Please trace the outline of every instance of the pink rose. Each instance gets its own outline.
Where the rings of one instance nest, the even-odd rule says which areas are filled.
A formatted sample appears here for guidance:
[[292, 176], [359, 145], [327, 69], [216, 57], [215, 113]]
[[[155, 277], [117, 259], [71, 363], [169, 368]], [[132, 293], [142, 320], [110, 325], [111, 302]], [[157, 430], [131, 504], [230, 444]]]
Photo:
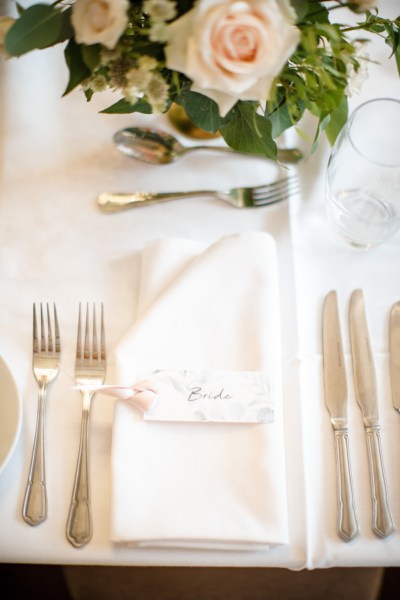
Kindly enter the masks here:
[[300, 38], [300, 31], [294, 26], [295, 14], [288, 0], [200, 0], [193, 9], [169, 25], [169, 40], [166, 47], [166, 63], [169, 68], [183, 73], [193, 81], [192, 90], [208, 96], [218, 103], [221, 116], [225, 116], [237, 100], [251, 100], [266, 101], [275, 78], [280, 72], [296, 48]]
[[128, 0], [76, 0], [72, 6], [72, 16], [71, 20], [75, 31], [76, 42], [88, 45], [99, 43], [110, 49], [114, 48], [128, 24], [128, 12], [129, 4]]

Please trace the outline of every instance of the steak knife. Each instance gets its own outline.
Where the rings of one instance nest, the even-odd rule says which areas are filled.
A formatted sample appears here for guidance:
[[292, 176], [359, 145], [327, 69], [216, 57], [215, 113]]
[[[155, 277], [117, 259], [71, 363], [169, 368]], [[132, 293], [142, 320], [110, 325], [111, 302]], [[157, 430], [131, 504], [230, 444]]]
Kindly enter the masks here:
[[323, 363], [325, 398], [326, 404], [331, 416], [331, 421], [334, 432], [336, 448], [337, 489], [338, 499], [338, 517], [337, 526], [338, 534], [344, 541], [349, 541], [357, 537], [359, 531], [355, 507], [353, 492], [349, 448], [349, 437], [347, 415], [347, 385], [341, 335], [336, 291], [331, 291], [325, 298], [323, 313]]
[[395, 530], [388, 501], [381, 444], [376, 376], [370, 343], [365, 307], [364, 296], [361, 289], [357, 289], [352, 294], [350, 301], [350, 333], [356, 398], [361, 410], [365, 429], [368, 455], [373, 513], [372, 527], [375, 534], [381, 537], [387, 537]]
[[392, 400], [395, 409], [400, 413], [400, 302], [397, 302], [392, 308], [390, 318], [389, 335], [390, 357], [390, 374], [391, 378]]

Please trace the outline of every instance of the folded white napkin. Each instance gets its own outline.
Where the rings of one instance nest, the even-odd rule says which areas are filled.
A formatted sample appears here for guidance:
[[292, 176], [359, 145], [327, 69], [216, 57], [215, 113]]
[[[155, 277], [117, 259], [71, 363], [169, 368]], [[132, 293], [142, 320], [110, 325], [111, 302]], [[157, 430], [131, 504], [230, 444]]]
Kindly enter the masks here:
[[189, 241], [172, 239], [150, 243], [143, 251], [138, 314], [136, 322], [116, 348], [116, 361], [118, 384], [131, 386], [147, 372], [157, 369], [187, 369], [261, 371], [267, 372], [275, 412], [273, 423], [154, 422], [143, 420], [143, 414], [127, 402], [117, 400], [113, 427], [111, 535], [113, 542], [131, 545], [234, 549], [260, 549], [275, 544], [288, 544], [288, 534], [282, 405], [280, 327], [277, 262], [274, 240], [267, 234], [257, 232], [226, 237], [208, 247]]

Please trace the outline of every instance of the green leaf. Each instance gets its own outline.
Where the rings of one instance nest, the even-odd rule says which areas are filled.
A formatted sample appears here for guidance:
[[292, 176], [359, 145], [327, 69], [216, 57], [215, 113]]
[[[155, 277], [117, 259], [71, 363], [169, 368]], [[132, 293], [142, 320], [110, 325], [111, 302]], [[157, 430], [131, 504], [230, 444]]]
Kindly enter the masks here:
[[320, 117], [315, 135], [313, 144], [311, 149], [311, 153], [312, 153], [317, 149], [319, 141], [321, 134], [326, 128], [328, 125], [330, 121], [330, 114], [325, 114]]
[[394, 54], [395, 56], [395, 57], [397, 68], [400, 77], [400, 46], [398, 46]]
[[43, 4], [38, 4], [30, 7], [24, 11], [8, 32], [5, 41], [5, 48], [8, 53], [13, 56], [20, 56], [34, 49], [42, 49], [48, 47], [65, 40], [70, 35], [69, 10], [65, 14], [52, 6]]
[[343, 127], [347, 121], [348, 115], [348, 105], [347, 96], [344, 94], [342, 100], [338, 108], [331, 113], [329, 122], [325, 128], [325, 132], [329, 141], [331, 145], [333, 145], [338, 135]]
[[71, 22], [72, 8], [70, 7], [61, 12], [62, 19], [62, 23], [58, 38], [55, 43], [60, 43], [70, 39], [75, 36], [75, 32]]
[[82, 54], [82, 46], [78, 45], [72, 38], [64, 50], [65, 60], [69, 70], [69, 80], [65, 91], [64, 92], [63, 96], [65, 96], [91, 75], [91, 71], [84, 61]]
[[272, 126], [272, 138], [275, 139], [288, 129], [300, 119], [304, 111], [304, 104], [297, 99], [295, 100], [285, 99], [284, 96], [281, 100], [279, 105], [271, 112], [267, 114]]
[[152, 109], [149, 103], [144, 100], [138, 100], [135, 104], [131, 104], [127, 99], [122, 99], [117, 102], [109, 107], [99, 112], [106, 114], [124, 114], [137, 112], [145, 114], [152, 114]]
[[390, 27], [390, 31], [388, 31], [388, 36], [385, 41], [392, 49], [392, 56], [394, 56], [399, 74], [400, 74], [400, 31], [395, 27]]
[[316, 26], [317, 33], [325, 37], [332, 42], [340, 42], [341, 40], [340, 31], [337, 27], [337, 26], [329, 24], [318, 24], [317, 28]]
[[319, 42], [318, 38], [313, 27], [307, 27], [302, 30], [301, 42], [307, 55], [311, 57], [317, 50]]
[[297, 22], [299, 22], [303, 20], [303, 19], [306, 15], [308, 11], [308, 1], [306, 0], [290, 0], [290, 3], [294, 9], [296, 13], [297, 17]]
[[81, 49], [82, 57], [84, 64], [89, 68], [91, 72], [100, 64], [101, 58], [101, 48], [100, 44], [95, 44], [93, 45], [82, 45]]
[[292, 121], [288, 109], [286, 101], [282, 106], [279, 107], [270, 114], [269, 117], [272, 127], [271, 134], [274, 139], [280, 136], [284, 131], [292, 126]]
[[84, 94], [86, 98], [87, 102], [90, 102], [94, 94], [93, 90], [89, 88], [90, 89], [84, 89]]
[[329, 23], [329, 12], [327, 8], [322, 4], [318, 1], [317, 2], [311, 1], [307, 1], [307, 12], [303, 20], [307, 22], [316, 23]]
[[256, 113], [257, 104], [248, 102], [243, 102], [239, 101], [228, 114], [225, 120], [226, 124], [220, 127], [220, 132], [226, 142], [229, 146], [242, 152], [259, 154], [275, 160], [277, 156], [277, 148], [275, 143], [272, 138], [272, 128], [271, 123], [268, 118], [260, 115]]
[[184, 108], [185, 112], [197, 127], [199, 127], [205, 131], [213, 133], [217, 132], [223, 122], [219, 114], [218, 105], [211, 99], [201, 94], [185, 89], [175, 98], [175, 102]]

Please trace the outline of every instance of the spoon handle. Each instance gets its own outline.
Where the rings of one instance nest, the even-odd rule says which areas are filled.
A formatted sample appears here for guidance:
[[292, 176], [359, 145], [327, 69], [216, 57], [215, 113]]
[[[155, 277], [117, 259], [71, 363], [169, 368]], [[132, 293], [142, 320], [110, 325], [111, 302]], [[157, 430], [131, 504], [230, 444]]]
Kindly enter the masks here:
[[[192, 151], [203, 150], [216, 152], [229, 153], [239, 154], [245, 156], [261, 158], [267, 158], [260, 154], [252, 154], [244, 152], [239, 151], [227, 146], [214, 146], [199, 145], [195, 146], [191, 146], [185, 147], [184, 154]], [[301, 151], [297, 148], [278, 148], [277, 154], [277, 158], [278, 162], [283, 163], [290, 163], [294, 164], [298, 162], [303, 159], [303, 155]]]

